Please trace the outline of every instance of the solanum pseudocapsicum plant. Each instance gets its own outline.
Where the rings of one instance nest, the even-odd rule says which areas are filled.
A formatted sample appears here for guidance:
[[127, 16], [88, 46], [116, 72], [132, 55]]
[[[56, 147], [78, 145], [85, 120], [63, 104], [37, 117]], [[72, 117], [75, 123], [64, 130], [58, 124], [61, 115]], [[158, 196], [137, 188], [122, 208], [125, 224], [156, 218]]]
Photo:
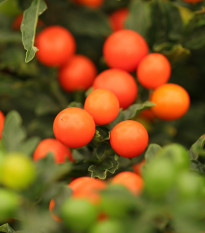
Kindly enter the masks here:
[[205, 199], [204, 176], [205, 172], [204, 147], [205, 143], [204, 80], [205, 71], [203, 62], [205, 47], [205, 38], [204, 1], [176, 0], [172, 1], [154, 0], [103, 0], [0, 0], [0, 7], [0, 232], [21, 232], [30, 233], [45, 232], [100, 233], [104, 232], [177, 233], [205, 233]]

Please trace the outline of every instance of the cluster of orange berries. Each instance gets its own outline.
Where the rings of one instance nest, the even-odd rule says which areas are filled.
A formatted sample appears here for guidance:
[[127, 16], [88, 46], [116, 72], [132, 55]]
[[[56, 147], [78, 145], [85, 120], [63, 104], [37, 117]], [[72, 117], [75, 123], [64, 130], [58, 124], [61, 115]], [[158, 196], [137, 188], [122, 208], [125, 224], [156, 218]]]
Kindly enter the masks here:
[[[143, 189], [143, 180], [141, 176], [141, 166], [142, 168], [143, 163], [139, 163], [141, 164], [138, 164], [138, 168], [140, 168], [139, 173], [136, 173], [131, 171], [127, 171], [121, 172], [119, 173], [109, 180], [105, 182], [105, 181], [99, 179], [88, 177], [81, 177], [77, 178], [70, 182], [68, 186], [72, 190], [72, 194], [71, 196], [72, 200], [76, 199], [80, 199], [87, 200], [93, 204], [94, 205], [99, 206], [99, 210], [101, 207], [101, 191], [106, 189], [109, 185], [119, 185], [126, 188], [130, 192], [134, 195], [140, 195]], [[49, 205], [49, 209], [53, 218], [57, 221], [62, 221], [60, 217], [56, 215], [54, 209], [55, 205], [55, 201], [56, 200], [52, 199]], [[107, 213], [106, 209], [101, 209], [103, 210], [99, 212], [99, 220], [103, 220], [108, 217], [109, 217], [109, 210]]]

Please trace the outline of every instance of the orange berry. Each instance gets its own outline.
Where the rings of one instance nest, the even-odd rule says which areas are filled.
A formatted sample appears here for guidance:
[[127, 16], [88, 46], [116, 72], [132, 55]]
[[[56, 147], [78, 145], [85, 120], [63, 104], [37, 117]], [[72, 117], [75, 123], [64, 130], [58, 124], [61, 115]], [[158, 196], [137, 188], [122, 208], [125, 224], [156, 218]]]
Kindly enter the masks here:
[[171, 73], [171, 66], [167, 58], [163, 55], [159, 53], [152, 53], [147, 55], [141, 60], [141, 61], [138, 66], [137, 71], [137, 78], [140, 84], [144, 87], [148, 89], [154, 89], [164, 84], [169, 80]]
[[136, 32], [132, 30], [124, 29], [122, 29], [111, 34], [106, 40], [103, 47], [103, 52], [104, 58], [106, 62], [109, 67], [114, 68], [122, 69], [129, 72], [136, 70], [137, 67], [139, 63], [146, 54], [148, 54], [149, 49], [147, 44], [145, 40], [141, 35]]
[[3, 130], [5, 117], [2, 111], [0, 111], [0, 138], [1, 140]]
[[188, 93], [184, 88], [179, 85], [171, 83], [169, 83], [161, 86], [154, 90], [151, 97], [151, 101], [156, 104], [152, 109], [152, 110], [156, 117], [157, 117], [163, 120], [175, 120], [180, 118], [188, 111], [190, 104], [190, 98]]
[[111, 26], [111, 28], [114, 30], [112, 31], [117, 31], [123, 29], [124, 29], [124, 24], [129, 12], [127, 8], [123, 8], [118, 10], [117, 10], [111, 13], [113, 14], [110, 14], [109, 19]]
[[134, 102], [137, 97], [138, 89], [137, 84], [135, 80], [132, 75], [125, 71], [118, 69], [109, 69], [102, 72], [98, 75], [94, 81], [93, 86], [94, 89], [98, 89], [98, 88], [102, 89], [106, 89], [111, 91], [115, 94], [119, 101], [120, 106], [124, 109], [128, 107]]
[[49, 26], [43, 30], [37, 35], [36, 40], [36, 46], [38, 50], [36, 54], [37, 57], [40, 62], [47, 66], [60, 66], [64, 64], [74, 55], [76, 48], [76, 44], [73, 35], [65, 28], [61, 26]]
[[140, 193], [142, 191], [143, 185], [143, 181], [141, 177], [133, 172], [128, 171], [124, 171], [124, 172], [119, 173], [113, 177], [112, 182], [114, 184], [120, 184], [124, 186], [134, 194], [136, 195]]
[[49, 153], [53, 153], [55, 162], [58, 163], [64, 163], [66, 160], [67, 157], [70, 161], [74, 161], [72, 157], [71, 151], [70, 151], [68, 147], [67, 147], [59, 141], [55, 139], [51, 138], [48, 138], [41, 141], [36, 148], [33, 155], [33, 159], [36, 161], [45, 157]]
[[103, 89], [97, 89], [93, 91], [87, 96], [87, 97], [85, 101], [84, 108], [93, 118], [96, 124], [100, 125], [104, 125], [109, 123], [113, 121], [117, 116], [119, 112], [120, 107], [119, 106], [119, 102], [117, 98], [111, 91]]
[[140, 123], [136, 121], [132, 120], [127, 120], [121, 122], [114, 126], [115, 127], [111, 130], [110, 137], [110, 142], [111, 146], [116, 153], [121, 156], [128, 158], [136, 157], [137, 156], [144, 152], [148, 144], [149, 137], [147, 131], [144, 126]]
[[66, 91], [87, 90], [92, 84], [97, 74], [97, 70], [93, 62], [87, 57], [83, 55], [74, 55], [66, 64], [61, 67], [59, 71], [58, 78], [60, 84], [62, 88]]

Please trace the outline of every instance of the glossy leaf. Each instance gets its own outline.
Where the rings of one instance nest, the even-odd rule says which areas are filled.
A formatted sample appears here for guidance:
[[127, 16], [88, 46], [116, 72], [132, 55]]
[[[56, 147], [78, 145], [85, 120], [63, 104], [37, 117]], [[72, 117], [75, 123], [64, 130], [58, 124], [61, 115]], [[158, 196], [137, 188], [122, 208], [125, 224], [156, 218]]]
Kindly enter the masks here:
[[24, 47], [27, 52], [26, 53], [25, 62], [29, 62], [34, 58], [35, 54], [38, 50], [34, 45], [36, 30], [36, 28], [38, 20], [38, 16], [42, 14], [47, 8], [47, 7], [44, 1], [42, 0], [34, 0], [31, 5], [28, 9], [24, 11], [23, 19], [21, 24], [22, 40]]

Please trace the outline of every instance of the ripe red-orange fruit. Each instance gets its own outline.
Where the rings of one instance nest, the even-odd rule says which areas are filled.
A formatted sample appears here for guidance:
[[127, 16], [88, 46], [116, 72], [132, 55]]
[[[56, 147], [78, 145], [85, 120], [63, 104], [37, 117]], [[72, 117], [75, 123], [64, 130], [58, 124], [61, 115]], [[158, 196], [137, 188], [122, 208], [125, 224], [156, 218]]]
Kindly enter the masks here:
[[64, 163], [66, 160], [67, 157], [70, 161], [74, 161], [73, 160], [71, 152], [68, 147], [67, 147], [59, 141], [55, 139], [51, 138], [48, 138], [41, 141], [36, 148], [33, 155], [33, 159], [36, 161], [45, 157], [49, 153], [53, 153], [55, 162], [58, 163]]
[[145, 160], [144, 158], [142, 161], [138, 163], [133, 165], [132, 167], [135, 173], [141, 176], [142, 174], [142, 168], [144, 165], [146, 161]]
[[71, 107], [65, 109], [58, 113], [54, 120], [53, 127], [53, 131], [56, 138], [58, 140], [70, 148], [77, 148], [82, 147], [86, 145], [91, 141], [94, 136], [95, 132], [95, 123], [92, 116], [85, 110], [80, 108], [75, 107]]
[[60, 66], [64, 64], [74, 55], [76, 48], [76, 44], [73, 35], [65, 28], [61, 26], [49, 26], [43, 30], [37, 35], [36, 39], [36, 43], [35, 43], [38, 50], [36, 54], [37, 57], [40, 62], [47, 66]]
[[99, 191], [105, 189], [107, 185], [104, 181], [97, 179], [89, 177], [80, 177], [78, 178], [77, 178], [70, 183], [69, 186], [72, 190], [73, 191], [72, 196], [75, 198], [81, 198], [86, 199], [96, 204], [100, 202], [100, 196]]
[[2, 136], [2, 132], [3, 130], [5, 117], [2, 111], [0, 111], [0, 140]]
[[90, 114], [93, 118], [96, 124], [100, 125], [104, 125], [109, 123], [113, 121], [117, 116], [119, 112], [120, 107], [119, 106], [119, 102], [117, 98], [114, 93], [110, 91], [105, 89], [97, 89], [93, 91], [86, 97], [84, 108], [85, 110], [90, 113]]
[[66, 91], [86, 90], [87, 89], [91, 86], [97, 74], [97, 70], [93, 62], [87, 57], [83, 55], [74, 55], [67, 63], [60, 68], [58, 78], [60, 84], [62, 88]]
[[137, 156], [144, 152], [148, 144], [149, 137], [147, 131], [144, 126], [140, 123], [136, 121], [131, 120], [127, 120], [121, 122], [114, 126], [115, 127], [111, 130], [110, 137], [110, 142], [111, 146], [115, 152], [121, 156], [128, 158], [136, 157]]
[[112, 182], [114, 184], [120, 184], [124, 186], [131, 191], [135, 195], [140, 193], [143, 187], [143, 181], [141, 177], [133, 172], [128, 171], [124, 171], [124, 172], [119, 173], [113, 177]]
[[157, 117], [163, 120], [175, 120], [180, 118], [188, 111], [190, 104], [190, 98], [188, 93], [184, 88], [177, 84], [172, 83], [168, 83], [161, 86], [154, 90], [153, 94], [152, 92], [151, 101], [156, 104], [155, 105], [152, 109], [152, 110], [156, 117]]
[[150, 53], [143, 58], [139, 64], [137, 70], [137, 78], [140, 84], [144, 87], [148, 89], [154, 89], [164, 84], [169, 80], [171, 73], [171, 67], [170, 63], [167, 58], [163, 55], [159, 53]]
[[104, 58], [108, 66], [112, 68], [117, 68], [125, 70], [129, 72], [136, 70], [137, 66], [144, 56], [148, 54], [149, 49], [147, 44], [145, 40], [141, 35], [136, 32], [132, 30], [124, 29], [122, 29], [111, 34], [106, 40], [103, 47], [103, 52]]
[[72, 0], [75, 2], [81, 5], [84, 5], [91, 8], [99, 8], [104, 2], [104, 0]]
[[53, 219], [59, 222], [62, 222], [62, 219], [58, 216], [55, 214], [54, 215], [54, 210], [53, 212], [55, 205], [55, 201], [52, 199], [49, 204], [49, 210]]
[[117, 31], [125, 28], [125, 25], [124, 24], [129, 12], [127, 8], [123, 8], [118, 10], [117, 10], [111, 13], [109, 17], [109, 22], [110, 20], [111, 28], [114, 30], [112, 31]]
[[94, 89], [98, 89], [98, 88], [102, 89], [106, 89], [111, 91], [115, 94], [119, 101], [120, 106], [124, 109], [128, 107], [134, 102], [137, 97], [138, 88], [135, 80], [132, 75], [125, 71], [118, 69], [109, 69], [102, 72], [98, 75], [94, 81], [93, 86]]

